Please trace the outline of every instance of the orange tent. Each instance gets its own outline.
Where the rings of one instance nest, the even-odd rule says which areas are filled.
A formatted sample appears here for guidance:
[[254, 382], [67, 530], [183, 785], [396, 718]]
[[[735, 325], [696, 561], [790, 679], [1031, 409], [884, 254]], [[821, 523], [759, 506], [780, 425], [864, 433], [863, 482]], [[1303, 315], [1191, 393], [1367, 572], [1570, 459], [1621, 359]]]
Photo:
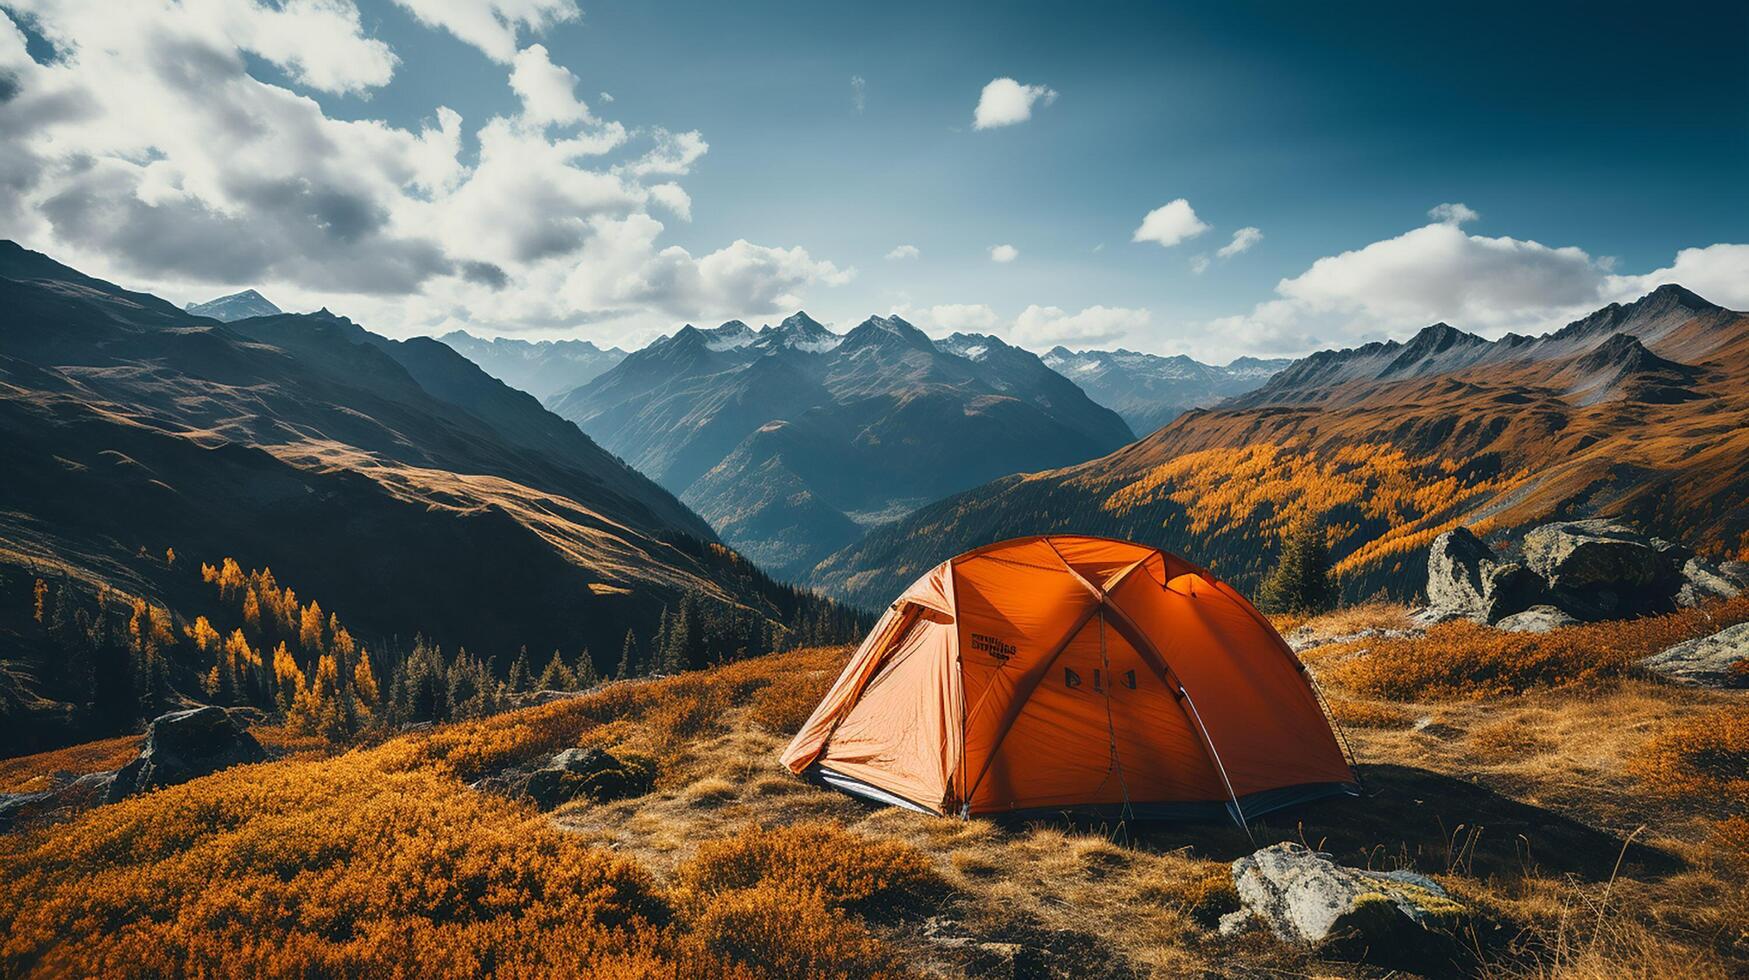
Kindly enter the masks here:
[[1070, 809], [1146, 817], [1196, 817], [1226, 811], [1239, 821], [1320, 796], [1357, 791], [1357, 782], [1300, 661], [1263, 616], [1230, 586], [1177, 557], [1141, 544], [1087, 536], [1053, 535], [1011, 540], [970, 551], [930, 569], [893, 602], [781, 757], [784, 766], [842, 790], [931, 813], [996, 814]]

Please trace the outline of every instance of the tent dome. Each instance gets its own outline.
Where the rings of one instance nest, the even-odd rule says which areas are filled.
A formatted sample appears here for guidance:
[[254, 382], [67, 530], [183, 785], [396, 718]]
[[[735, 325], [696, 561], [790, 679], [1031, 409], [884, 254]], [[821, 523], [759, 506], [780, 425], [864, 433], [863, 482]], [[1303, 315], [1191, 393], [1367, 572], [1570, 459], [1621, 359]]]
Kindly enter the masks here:
[[1159, 549], [1131, 542], [1079, 535], [1052, 535], [1009, 540], [964, 553], [929, 570], [893, 602], [781, 757], [788, 769], [856, 794], [932, 813], [995, 814], [1072, 810], [1161, 818], [1230, 814], [1238, 820], [1321, 796], [1357, 792], [1356, 781], [1303, 665], [1265, 618], [1239, 593], [1206, 571]]

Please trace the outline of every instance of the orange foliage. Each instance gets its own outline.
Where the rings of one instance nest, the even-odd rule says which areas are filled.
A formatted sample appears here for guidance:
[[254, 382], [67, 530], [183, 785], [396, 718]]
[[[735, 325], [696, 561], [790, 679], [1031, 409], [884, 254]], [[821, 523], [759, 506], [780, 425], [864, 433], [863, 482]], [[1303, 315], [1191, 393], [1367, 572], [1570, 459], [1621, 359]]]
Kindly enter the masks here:
[[[1308, 662], [1324, 664], [1319, 673], [1333, 684], [1376, 697], [1408, 701], [1430, 696], [1477, 698], [1507, 695], [1535, 687], [1587, 682], [1628, 674], [1637, 660], [1668, 647], [1749, 619], [1749, 596], [1665, 615], [1576, 626], [1543, 633], [1506, 632], [1464, 621], [1438, 625], [1421, 637], [1371, 638], [1315, 648], [1302, 655]], [[1366, 654], [1354, 655], [1363, 646]]]
[[0, 760], [0, 793], [31, 792], [49, 788], [54, 775], [63, 773], [75, 775], [118, 769], [138, 754], [141, 738], [135, 734], [116, 738], [86, 743], [41, 753]]
[[[1529, 476], [1525, 471], [1491, 478], [1461, 477], [1453, 460], [1412, 457], [1386, 444], [1353, 444], [1330, 452], [1315, 452], [1296, 444], [1259, 443], [1239, 448], [1214, 448], [1186, 453], [1154, 466], [1109, 494], [1102, 507], [1117, 516], [1165, 498], [1185, 508], [1193, 532], [1206, 533], [1220, 526], [1245, 524], [1273, 534], [1307, 519], [1322, 521], [1335, 509], [1352, 506], [1364, 518], [1386, 523], [1390, 530], [1360, 542], [1332, 568], [1336, 575], [1424, 547], [1437, 535], [1460, 522], [1458, 511], [1465, 502], [1512, 488]], [[1358, 524], [1328, 521], [1328, 543], [1333, 550], [1343, 549], [1359, 532]], [[1486, 530], [1485, 522], [1470, 522], [1479, 533]]]

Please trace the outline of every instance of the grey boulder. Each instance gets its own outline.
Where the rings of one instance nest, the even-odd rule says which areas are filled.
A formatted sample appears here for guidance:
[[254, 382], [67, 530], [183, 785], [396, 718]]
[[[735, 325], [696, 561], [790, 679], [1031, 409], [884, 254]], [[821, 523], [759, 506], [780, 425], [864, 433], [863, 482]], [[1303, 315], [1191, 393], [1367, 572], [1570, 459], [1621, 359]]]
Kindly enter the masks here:
[[[1431, 878], [1405, 871], [1377, 872], [1338, 865], [1329, 855], [1286, 841], [1257, 851], [1232, 863], [1232, 875], [1245, 912], [1285, 941], [1321, 946], [1332, 954], [1365, 959], [1412, 957], [1449, 947], [1469, 912]], [[1243, 920], [1222, 921], [1223, 932], [1242, 930]]]
[[1540, 604], [1526, 610], [1503, 618], [1493, 625], [1503, 631], [1542, 633], [1558, 628], [1577, 624], [1579, 621], [1554, 605]]
[[1639, 666], [1648, 671], [1679, 683], [1716, 688], [1749, 688], [1749, 623], [1742, 623], [1727, 628], [1711, 635], [1677, 644], [1641, 660]]
[[553, 756], [546, 765], [529, 776], [523, 791], [542, 809], [549, 809], [579, 797], [602, 801], [638, 796], [649, 792], [654, 776], [654, 766], [644, 759], [634, 756], [617, 757], [597, 747], [566, 749]]
[[1520, 563], [1500, 561], [1490, 547], [1466, 528], [1460, 526], [1438, 536], [1430, 547], [1428, 558], [1427, 609], [1420, 615], [1423, 622], [1431, 623], [1458, 618], [1467, 618], [1480, 622], [1494, 622], [1542, 602], [1545, 590], [1542, 579]]
[[1671, 610], [1681, 579], [1681, 568], [1691, 555], [1687, 548], [1645, 535], [1627, 525], [1608, 519], [1591, 519], [1542, 525], [1525, 534], [1523, 545], [1526, 565], [1545, 581], [1555, 604], [1583, 619], [1599, 619]]
[[211, 705], [163, 714], [151, 722], [140, 754], [116, 773], [105, 794], [105, 801], [112, 803], [152, 789], [179, 784], [235, 765], [265, 760], [266, 754], [255, 738], [237, 724], [224, 708]]

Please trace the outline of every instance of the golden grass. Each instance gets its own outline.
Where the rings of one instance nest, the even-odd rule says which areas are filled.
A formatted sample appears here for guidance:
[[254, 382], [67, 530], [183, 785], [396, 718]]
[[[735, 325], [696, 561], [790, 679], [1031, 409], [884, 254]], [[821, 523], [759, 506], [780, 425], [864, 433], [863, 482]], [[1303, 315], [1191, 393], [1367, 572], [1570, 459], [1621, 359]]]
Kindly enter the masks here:
[[[846, 648], [789, 652], [677, 678], [612, 684], [580, 697], [409, 736], [329, 759], [295, 759], [237, 769], [15, 837], [0, 837], [0, 973], [468, 973], [730, 976], [976, 975], [990, 963], [926, 938], [923, 922], [934, 917], [977, 941], [1022, 942], [1044, 952], [1055, 975], [1353, 975], [1355, 969], [1261, 935], [1219, 938], [1211, 926], [1238, 905], [1227, 863], [1253, 846], [1236, 828], [1214, 825], [1000, 825], [870, 807], [785, 774], [774, 759], [845, 661]], [[1477, 962], [1500, 977], [1739, 975], [1749, 940], [1749, 813], [1696, 804], [1740, 792], [1741, 696], [1662, 685], [1613, 673], [1538, 672], [1525, 690], [1453, 697], [1446, 683], [1416, 682], [1405, 701], [1339, 680], [1350, 663], [1451, 655], [1476, 665], [1497, 652], [1453, 650], [1473, 633], [1437, 630], [1396, 650], [1380, 639], [1311, 652], [1336, 714], [1347, 726], [1376, 794], [1363, 802], [1326, 804], [1258, 827], [1259, 843], [1303, 838], [1351, 863], [1420, 868], [1505, 927]], [[576, 800], [547, 815], [464, 786], [481, 775], [580, 744], [656, 759], [659, 771], [648, 795], [605, 803]], [[1599, 634], [1650, 643], [1697, 627], [1681, 616]], [[1644, 824], [1637, 842], [1671, 856], [1661, 864], [1638, 852], [1613, 879], [1608, 870], [1627, 831]], [[1381, 627], [1391, 614], [1376, 610], [1308, 624], [1323, 633]], [[1494, 822], [1519, 807], [1523, 840]]]

